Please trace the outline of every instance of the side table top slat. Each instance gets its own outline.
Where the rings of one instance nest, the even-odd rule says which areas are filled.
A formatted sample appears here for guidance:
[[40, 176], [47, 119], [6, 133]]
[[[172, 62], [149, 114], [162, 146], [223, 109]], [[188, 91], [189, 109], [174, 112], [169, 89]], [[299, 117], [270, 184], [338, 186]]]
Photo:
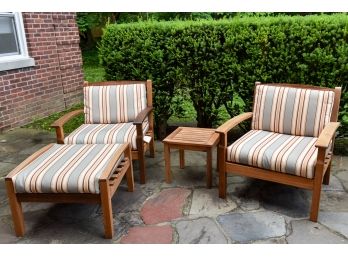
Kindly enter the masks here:
[[216, 144], [218, 142], [219, 136], [216, 132], [215, 134], [215, 129], [203, 128], [180, 127], [179, 127], [162, 141], [165, 143], [180, 144], [186, 145], [201, 146], [212, 146]]

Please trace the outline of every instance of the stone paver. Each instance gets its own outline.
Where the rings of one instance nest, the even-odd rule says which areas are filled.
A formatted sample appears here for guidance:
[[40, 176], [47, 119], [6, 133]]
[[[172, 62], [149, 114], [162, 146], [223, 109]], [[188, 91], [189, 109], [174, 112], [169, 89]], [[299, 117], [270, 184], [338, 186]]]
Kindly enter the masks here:
[[179, 243], [186, 244], [216, 244], [227, 243], [227, 240], [223, 234], [219, 229], [214, 221], [208, 218], [200, 218], [196, 220], [190, 220], [180, 221], [176, 224], [176, 228], [179, 235]]
[[144, 224], [139, 214], [139, 213], [134, 212], [122, 213], [115, 213], [114, 211], [114, 227], [115, 229], [114, 240], [117, 240], [123, 236], [127, 234], [128, 230], [132, 227], [141, 225], [145, 225]]
[[301, 189], [293, 187], [269, 182], [265, 184], [265, 185], [262, 189], [261, 197], [260, 201], [262, 206], [266, 209], [274, 211], [295, 218], [301, 218], [308, 217], [310, 208], [311, 198], [311, 191]]
[[348, 193], [342, 192], [322, 192], [321, 195], [320, 205], [320, 209], [321, 211], [325, 211], [336, 212], [336, 211], [341, 212], [348, 212]]
[[15, 243], [20, 239], [16, 237], [13, 230], [12, 220], [8, 217], [4, 218], [0, 218], [0, 244], [6, 244]]
[[[185, 166], [185, 168], [180, 170], [179, 166], [173, 166], [171, 167], [172, 177], [172, 183], [169, 184], [165, 182], [163, 186], [168, 188], [175, 187], [180, 187], [193, 188], [194, 186], [201, 187], [205, 187], [206, 185], [206, 166], [201, 166], [202, 161], [198, 161], [196, 162], [201, 165], [191, 166]], [[213, 186], [215, 186], [214, 184], [215, 178], [214, 180], [215, 173], [213, 170]]]
[[119, 186], [119, 187], [116, 192], [116, 193], [112, 199], [113, 211], [117, 213], [123, 212], [138, 211], [141, 207], [145, 201], [147, 197], [144, 193], [142, 189], [140, 187], [138, 183], [135, 187], [135, 188], [134, 192], [128, 192], [127, 190], [127, 186], [125, 185]]
[[284, 218], [281, 216], [271, 212], [254, 212], [252, 213], [234, 213], [218, 216], [217, 219], [223, 229], [230, 238], [234, 241], [241, 242], [245, 242], [283, 236], [286, 232], [286, 226]]
[[172, 242], [173, 238], [173, 230], [171, 226], [169, 225], [165, 225], [163, 226], [154, 226], [134, 227], [130, 229], [127, 235], [122, 238], [120, 242], [126, 244], [141, 244], [139, 243], [148, 244], [168, 244]]
[[348, 164], [346, 167], [347, 170], [339, 172], [338, 172], [336, 176], [339, 178], [337, 179], [340, 179], [346, 191], [348, 191]]
[[332, 165], [332, 169], [333, 173], [335, 173], [341, 171], [347, 171], [348, 164], [348, 160], [347, 156], [340, 156], [334, 155], [333, 158]]
[[237, 206], [230, 198], [224, 199], [218, 198], [218, 189], [197, 189], [193, 191], [192, 203], [191, 208], [189, 213], [190, 215], [205, 216], [215, 216], [234, 210]]
[[330, 177], [330, 181], [329, 185], [324, 185], [323, 183], [322, 187], [322, 191], [344, 191], [344, 188], [338, 178], [332, 175]]
[[[52, 203], [30, 203], [24, 202], [23, 204], [22, 202], [22, 207], [24, 215], [27, 213], [33, 212], [41, 210], [45, 210], [50, 208], [55, 205]], [[8, 201], [7, 199], [2, 202], [1, 203], [0, 213], [0, 217], [3, 216], [11, 215], [10, 207], [8, 203]]]
[[348, 238], [348, 212], [320, 212], [318, 221], [332, 230], [336, 231]]
[[2, 202], [7, 201], [8, 197], [7, 199], [7, 194], [5, 186], [5, 181], [4, 179], [0, 179], [0, 205], [1, 207], [5, 206], [1, 204]]
[[112, 200], [114, 225], [114, 238], [110, 240], [104, 239], [104, 233], [102, 213], [99, 205], [77, 204], [23, 203], [26, 232], [24, 238], [18, 238], [14, 235], [13, 226], [4, 180], [4, 176], [23, 160], [46, 144], [55, 142], [55, 133], [21, 128], [0, 134], [0, 243], [176, 243], [254, 243], [272, 244], [295, 243], [347, 243], [348, 233], [348, 156], [334, 156], [331, 172], [330, 185], [322, 187], [319, 217], [318, 224], [308, 221], [309, 209], [311, 202], [311, 192], [306, 190], [236, 175], [228, 175], [227, 200], [218, 199], [218, 175], [215, 171], [216, 153], [213, 154], [213, 189], [206, 189], [206, 176], [205, 153], [185, 151], [186, 163], [185, 169], [179, 169], [179, 151], [173, 151], [172, 158], [173, 183], [167, 184], [164, 179], [163, 143], [156, 141], [156, 158], [146, 157], [147, 184], [139, 185], [139, 166], [137, 161], [133, 162], [135, 182], [135, 192], [128, 192], [125, 179], [121, 184]]
[[228, 185], [227, 191], [230, 196], [231, 194], [233, 201], [234, 199], [242, 210], [247, 211], [256, 210], [260, 208], [260, 204], [259, 200], [260, 196], [260, 190], [264, 182], [262, 181], [249, 178], [245, 177], [235, 176], [231, 178], [228, 178], [232, 180], [232, 183]]
[[178, 188], [174, 188], [172, 189], [165, 189], [158, 194], [157, 196], [146, 201], [141, 211], [141, 216], [145, 224], [156, 224], [173, 220], [182, 217], [182, 213], [186, 198], [190, 195], [191, 191], [186, 189]]
[[259, 240], [252, 243], [256, 244], [287, 244], [287, 242], [285, 238], [286, 237], [283, 237], [279, 238], [272, 238], [264, 240]]
[[332, 244], [348, 243], [348, 241], [342, 237], [339, 236], [333, 233], [323, 226], [318, 223], [316, 223], [306, 220], [300, 220], [291, 222], [292, 228], [292, 234], [289, 236], [287, 238], [288, 243], [303, 244], [309, 244], [313, 243], [322, 244]]
[[13, 169], [18, 165], [12, 163], [0, 162], [0, 177], [4, 177]]

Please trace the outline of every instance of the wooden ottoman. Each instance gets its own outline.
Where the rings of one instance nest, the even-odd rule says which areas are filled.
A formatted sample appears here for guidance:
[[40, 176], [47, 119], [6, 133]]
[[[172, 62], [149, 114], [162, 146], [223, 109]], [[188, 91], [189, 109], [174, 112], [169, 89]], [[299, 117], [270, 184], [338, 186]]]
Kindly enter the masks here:
[[128, 191], [134, 191], [134, 183], [131, 156], [131, 152], [129, 144], [110, 144], [106, 145], [102, 144], [89, 145], [79, 144], [73, 145], [51, 144], [34, 153], [8, 174], [5, 180], [14, 224], [15, 232], [17, 236], [24, 236], [24, 220], [21, 206], [21, 202], [46, 202], [69, 203], [99, 203], [102, 207], [104, 222], [105, 238], [113, 238], [113, 220], [111, 199], [125, 174], [127, 178]]

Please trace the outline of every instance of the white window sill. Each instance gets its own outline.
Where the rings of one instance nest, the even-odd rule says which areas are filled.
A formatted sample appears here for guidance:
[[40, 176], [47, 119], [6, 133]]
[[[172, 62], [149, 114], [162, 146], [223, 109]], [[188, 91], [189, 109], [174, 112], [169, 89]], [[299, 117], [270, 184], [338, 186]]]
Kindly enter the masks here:
[[22, 68], [27, 67], [35, 66], [35, 61], [34, 59], [30, 57], [20, 56], [8, 56], [4, 57], [0, 57], [0, 71], [4, 71], [9, 70]]

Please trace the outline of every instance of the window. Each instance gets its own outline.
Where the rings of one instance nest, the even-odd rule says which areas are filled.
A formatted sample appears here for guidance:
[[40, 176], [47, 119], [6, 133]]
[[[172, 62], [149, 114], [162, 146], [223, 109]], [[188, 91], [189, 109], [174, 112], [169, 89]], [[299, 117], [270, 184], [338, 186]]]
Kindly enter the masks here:
[[35, 62], [33, 58], [29, 57], [28, 53], [22, 16], [21, 13], [8, 13], [0, 12], [0, 71], [8, 70], [26, 67], [35, 65]]

